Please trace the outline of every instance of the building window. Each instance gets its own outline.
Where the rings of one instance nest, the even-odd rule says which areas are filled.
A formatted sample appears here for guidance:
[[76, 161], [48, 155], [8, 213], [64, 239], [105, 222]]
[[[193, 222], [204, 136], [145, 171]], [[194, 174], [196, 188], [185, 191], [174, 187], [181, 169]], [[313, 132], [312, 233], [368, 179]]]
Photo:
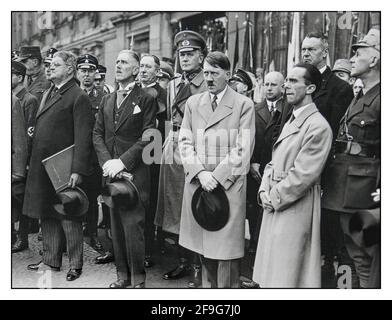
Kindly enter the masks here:
[[140, 34], [135, 35], [131, 35], [128, 39], [128, 48], [136, 52], [140, 55], [144, 53], [149, 53], [149, 32], [145, 32]]

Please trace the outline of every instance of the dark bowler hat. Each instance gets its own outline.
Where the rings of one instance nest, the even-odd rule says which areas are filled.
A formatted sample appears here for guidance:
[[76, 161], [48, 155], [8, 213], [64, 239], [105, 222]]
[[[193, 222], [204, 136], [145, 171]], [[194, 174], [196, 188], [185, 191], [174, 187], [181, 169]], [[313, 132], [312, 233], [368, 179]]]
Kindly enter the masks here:
[[11, 72], [14, 74], [25, 76], [26, 74], [26, 68], [24, 64], [20, 62], [16, 61], [11, 61]]
[[96, 70], [98, 65], [98, 61], [96, 57], [90, 54], [85, 54], [77, 58], [77, 68], [80, 69], [92, 69]]
[[206, 43], [204, 39], [199, 33], [192, 31], [187, 30], [185, 31], [181, 31], [175, 35], [174, 42], [177, 46], [177, 50], [180, 52], [192, 51], [198, 49], [204, 51], [206, 48]]
[[248, 87], [248, 91], [252, 89], [253, 87], [253, 83], [250, 77], [246, 71], [242, 69], [237, 69], [232, 76], [229, 81], [234, 80], [241, 82], [247, 85]]
[[60, 214], [71, 217], [79, 217], [83, 215], [87, 212], [89, 206], [89, 202], [87, 196], [81, 188], [77, 187], [74, 189], [70, 188], [66, 188], [66, 189], [57, 193], [57, 197], [60, 202], [55, 204], [54, 207], [55, 211]]
[[98, 64], [97, 67], [95, 78], [96, 79], [101, 80], [99, 79], [104, 79], [106, 75], [107, 69], [107, 68], [103, 66]]
[[120, 207], [126, 207], [130, 209], [135, 207], [139, 200], [139, 193], [137, 188], [133, 182], [133, 177], [131, 174], [123, 173], [122, 178], [114, 182], [106, 183], [102, 191], [102, 197], [106, 205], [111, 208]]
[[44, 63], [51, 63], [52, 60], [55, 53], [59, 51], [55, 48], [51, 48], [47, 50], [46, 56], [44, 60]]
[[41, 52], [41, 50], [39, 46], [24, 46], [20, 48], [20, 53], [18, 59], [18, 61], [23, 61], [29, 58], [37, 58], [42, 59]]
[[352, 49], [355, 50], [362, 47], [371, 47], [379, 51], [380, 51], [380, 30], [376, 29], [370, 29], [366, 36], [356, 44], [352, 45]]
[[208, 231], [217, 231], [223, 228], [227, 224], [229, 217], [229, 202], [225, 192], [220, 185], [212, 191], [208, 192], [199, 187], [195, 192], [192, 199], [192, 209], [193, 215], [197, 223], [204, 229]]

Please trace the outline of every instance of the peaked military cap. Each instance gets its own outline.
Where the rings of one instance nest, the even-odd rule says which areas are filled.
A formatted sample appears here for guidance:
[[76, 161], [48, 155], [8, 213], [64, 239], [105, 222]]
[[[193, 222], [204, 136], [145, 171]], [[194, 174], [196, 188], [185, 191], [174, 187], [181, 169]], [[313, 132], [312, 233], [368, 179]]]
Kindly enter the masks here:
[[356, 50], [361, 47], [372, 47], [379, 51], [380, 51], [380, 30], [376, 29], [370, 29], [367, 35], [361, 40], [356, 44], [352, 45], [352, 49], [355, 50]]
[[166, 78], [170, 80], [174, 75], [174, 73], [172, 67], [167, 63], [163, 61], [161, 61], [161, 63], [160, 70], [158, 74], [158, 78]]
[[175, 35], [174, 42], [176, 44], [178, 52], [183, 52], [196, 50], [198, 49], [204, 51], [206, 48], [206, 43], [204, 39], [199, 33], [192, 31], [187, 30], [185, 31], [181, 31]]
[[98, 64], [96, 71], [95, 78], [96, 80], [100, 80], [105, 78], [106, 74], [107, 68], [103, 66]]
[[55, 48], [51, 48], [47, 50], [46, 57], [44, 58], [44, 62], [46, 63], [50, 63], [52, 60], [55, 53], [59, 51]]
[[12, 73], [20, 75], [25, 76], [26, 72], [26, 68], [24, 64], [20, 62], [16, 61], [12, 61], [11, 63]]
[[39, 46], [24, 46], [20, 48], [20, 54], [17, 60], [18, 61], [23, 61], [29, 58], [37, 58], [42, 59], [41, 52], [41, 50]]
[[98, 65], [98, 61], [96, 57], [90, 54], [85, 54], [83, 55], [78, 57], [77, 62], [77, 68], [80, 69], [92, 69], [96, 70]]
[[339, 71], [345, 72], [349, 74], [351, 73], [351, 64], [349, 60], [345, 59], [337, 59], [335, 63], [332, 72]]
[[231, 76], [230, 81], [233, 80], [241, 82], [247, 85], [248, 87], [248, 91], [252, 89], [253, 88], [253, 84], [252, 80], [246, 71], [242, 69], [237, 69], [234, 73], [232, 77]]

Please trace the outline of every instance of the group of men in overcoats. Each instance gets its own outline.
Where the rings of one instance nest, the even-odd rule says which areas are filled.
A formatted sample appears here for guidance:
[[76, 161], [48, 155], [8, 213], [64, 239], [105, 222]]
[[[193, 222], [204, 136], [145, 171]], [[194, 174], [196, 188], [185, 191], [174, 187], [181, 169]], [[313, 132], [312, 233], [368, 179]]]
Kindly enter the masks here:
[[[166, 281], [190, 275], [188, 286], [192, 288], [285, 287], [321, 287], [322, 244], [320, 228], [324, 219], [329, 233], [344, 232], [346, 247], [364, 287], [378, 286], [377, 238], [370, 250], [358, 242], [351, 220], [362, 221], [364, 214], [361, 209], [370, 210], [376, 207], [371, 195], [379, 187], [380, 153], [380, 87], [379, 83], [380, 53], [379, 32], [373, 30], [355, 46], [351, 75], [364, 81], [364, 92], [354, 98], [350, 85], [333, 74], [327, 64], [328, 44], [322, 34], [307, 34], [302, 44], [302, 62], [289, 71], [286, 80], [280, 72], [270, 72], [265, 76], [263, 101], [256, 105], [246, 96], [252, 84], [249, 74], [239, 68], [232, 77], [230, 61], [222, 52], [208, 52], [204, 39], [194, 31], [181, 31], [175, 37], [179, 63], [183, 73], [175, 75], [168, 83], [167, 91], [157, 83], [162, 74], [160, 58], [148, 53], [141, 58], [134, 51], [122, 50], [115, 61], [116, 92], [106, 94], [94, 84], [99, 61], [89, 54], [77, 58], [67, 51], [51, 52], [50, 62], [45, 73], [37, 52], [29, 54], [29, 63], [13, 63], [13, 91], [20, 98], [12, 97], [13, 124], [23, 122], [25, 135], [18, 133], [18, 125], [13, 126], [12, 154], [13, 158], [13, 187], [26, 179], [23, 203], [23, 216], [40, 219], [43, 237], [42, 261], [28, 266], [32, 270], [60, 270], [65, 247], [71, 264], [66, 279], [72, 281], [81, 276], [83, 264], [83, 214], [87, 215], [87, 232], [92, 247], [101, 252], [103, 248], [97, 237], [98, 195], [102, 195], [105, 210], [110, 212], [110, 224], [113, 246], [97, 263], [115, 260], [118, 278], [109, 288], [145, 288], [145, 267], [152, 266], [152, 245], [156, 226], [164, 232], [173, 234], [178, 246], [178, 266], [162, 276]], [[58, 191], [41, 161], [73, 146], [70, 177], [66, 187]], [[252, 282], [240, 284], [241, 260], [245, 253], [245, 217], [251, 221], [252, 240], [257, 248]], [[27, 247], [27, 234], [22, 217], [19, 228], [19, 248]], [[74, 208], [64, 204], [60, 213], [57, 204], [70, 196], [79, 199]], [[145, 148], [156, 143], [151, 162], [146, 160]], [[26, 74], [27, 88], [37, 91], [37, 98], [30, 97], [22, 85]], [[89, 203], [82, 214], [72, 214], [82, 203]], [[33, 81], [48, 76], [46, 88]], [[332, 260], [325, 248], [326, 265]], [[361, 199], [353, 189], [361, 186]], [[233, 81], [245, 84], [239, 91]], [[169, 121], [169, 133], [165, 132], [165, 121]], [[26, 107], [19, 102], [27, 99]]]

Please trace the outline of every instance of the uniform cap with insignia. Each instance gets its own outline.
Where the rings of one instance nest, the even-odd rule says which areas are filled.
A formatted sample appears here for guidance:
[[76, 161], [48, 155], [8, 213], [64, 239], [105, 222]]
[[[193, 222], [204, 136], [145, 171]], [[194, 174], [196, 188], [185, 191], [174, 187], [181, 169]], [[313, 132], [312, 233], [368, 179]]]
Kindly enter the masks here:
[[345, 72], [349, 74], [351, 73], [351, 64], [349, 60], [345, 59], [337, 59], [332, 70], [334, 72], [340, 71]]
[[12, 73], [15, 74], [25, 76], [26, 74], [26, 68], [24, 64], [20, 62], [16, 61], [12, 61], [11, 63]]
[[51, 48], [47, 50], [46, 57], [44, 59], [44, 63], [51, 63], [52, 60], [55, 53], [59, 51], [55, 48]]
[[204, 51], [206, 48], [206, 43], [203, 37], [198, 33], [193, 31], [185, 30], [186, 31], [181, 31], [175, 35], [174, 42], [176, 44], [178, 53], [179, 52], [185, 52], [189, 51], [198, 50]]
[[356, 44], [352, 45], [352, 49], [355, 50], [362, 47], [371, 47], [379, 51], [380, 51], [380, 30], [376, 29], [370, 29], [366, 36]]
[[96, 57], [90, 54], [85, 54], [83, 55], [78, 57], [77, 62], [77, 68], [80, 69], [92, 69], [96, 70], [98, 65], [98, 61]]
[[166, 78], [170, 80], [174, 75], [174, 73], [172, 67], [167, 63], [163, 61], [161, 61], [160, 66], [160, 70], [158, 74], [158, 78]]
[[253, 87], [253, 83], [251, 78], [245, 70], [241, 69], [237, 69], [232, 76], [229, 81], [235, 80], [243, 83], [248, 86], [248, 91], [252, 89]]
[[20, 48], [20, 54], [18, 58], [17, 57], [17, 61], [23, 61], [28, 59], [29, 58], [35, 58], [42, 59], [41, 52], [41, 50], [39, 46], [24, 46]]
[[101, 65], [98, 65], [97, 68], [95, 78], [97, 80], [104, 79], [106, 75], [107, 68]]

